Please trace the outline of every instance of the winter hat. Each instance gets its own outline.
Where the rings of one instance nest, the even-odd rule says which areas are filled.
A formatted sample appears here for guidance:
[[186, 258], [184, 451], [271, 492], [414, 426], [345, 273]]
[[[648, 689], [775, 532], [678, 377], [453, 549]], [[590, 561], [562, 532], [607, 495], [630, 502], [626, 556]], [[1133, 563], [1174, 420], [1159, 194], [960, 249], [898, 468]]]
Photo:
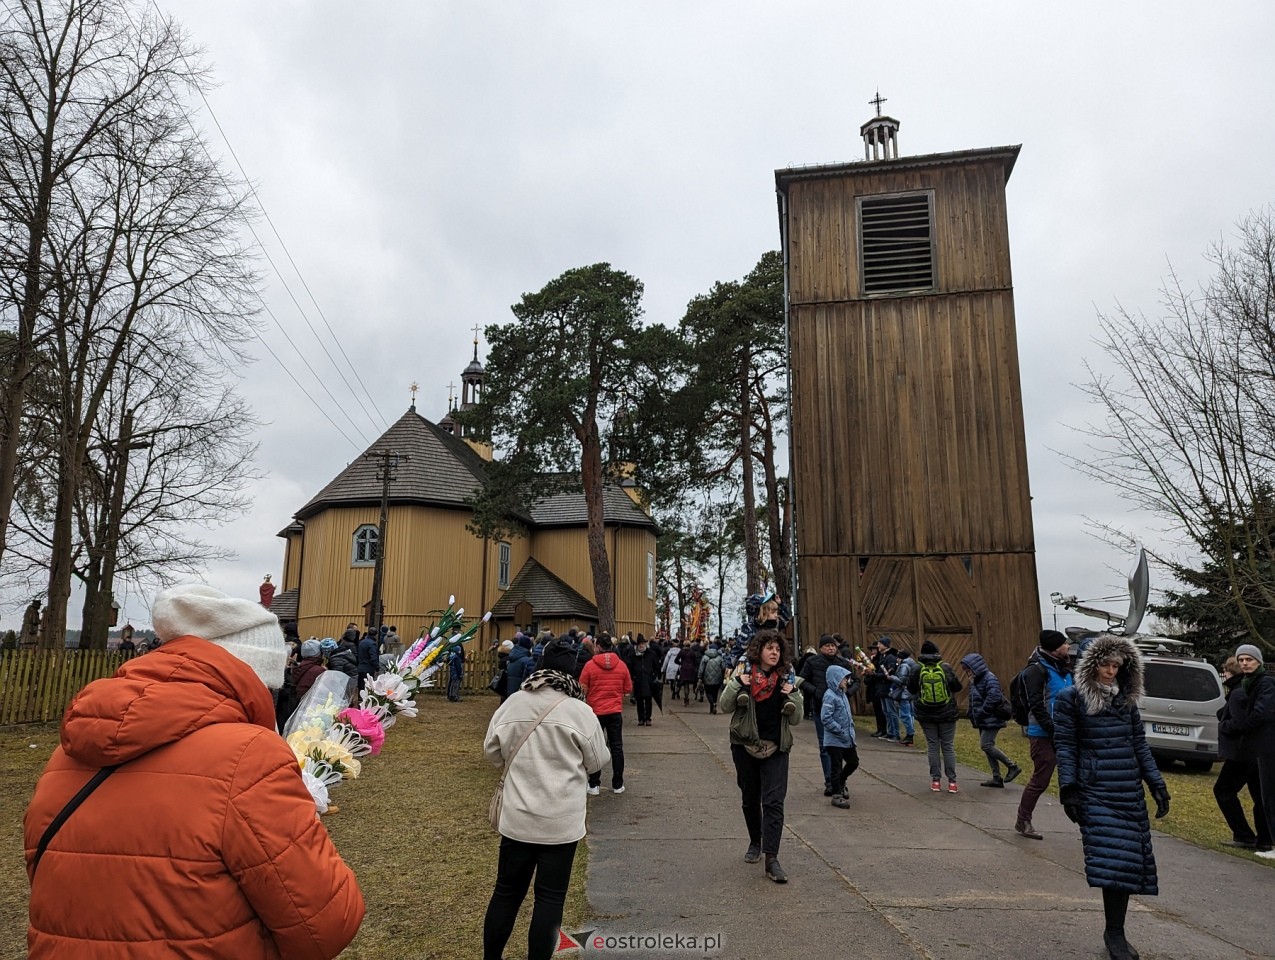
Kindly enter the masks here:
[[1040, 632], [1039, 644], [1042, 649], [1048, 652], [1053, 652], [1059, 649], [1063, 645], [1068, 643], [1066, 636], [1060, 632], [1053, 630], [1044, 630]]
[[837, 643], [836, 638], [831, 634], [824, 634], [820, 636], [819, 644], [820, 648], [827, 645], [836, 645]]
[[309, 639], [302, 644], [300, 650], [300, 656], [303, 658], [311, 658], [320, 656], [322, 648], [321, 642], [314, 639]]
[[922, 645], [921, 650], [922, 655], [938, 655], [940, 652], [936, 644], [929, 640], [925, 640]]
[[529, 651], [532, 649], [533, 645], [531, 638], [525, 635], [521, 635], [517, 641], [518, 645]]
[[570, 675], [574, 675], [577, 661], [576, 653], [568, 638], [560, 637], [546, 644], [543, 652], [542, 665], [543, 669], [553, 670]]
[[500, 652], [508, 653], [512, 650], [514, 645], [512, 640], [505, 639], [507, 640], [502, 641], [499, 647]]
[[1255, 645], [1249, 644], [1245, 644], [1239, 646], [1236, 650], [1236, 657], [1246, 655], [1251, 657], [1256, 660], [1259, 664], [1264, 664], [1264, 659], [1262, 651]]
[[320, 643], [320, 648], [323, 653], [328, 654], [335, 650], [337, 646], [337, 641], [333, 638], [329, 637], [323, 639]]
[[196, 636], [220, 646], [251, 667], [268, 688], [277, 689], [282, 686], [288, 651], [277, 616], [254, 601], [229, 596], [213, 588], [199, 583], [166, 588], [157, 595], [152, 605], [152, 623], [159, 641], [164, 642], [183, 636]]

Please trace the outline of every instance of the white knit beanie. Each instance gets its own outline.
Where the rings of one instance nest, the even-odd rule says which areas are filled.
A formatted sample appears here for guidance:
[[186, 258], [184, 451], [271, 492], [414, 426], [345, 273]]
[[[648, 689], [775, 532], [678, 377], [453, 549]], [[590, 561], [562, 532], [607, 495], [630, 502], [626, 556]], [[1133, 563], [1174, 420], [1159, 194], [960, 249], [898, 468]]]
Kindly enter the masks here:
[[187, 635], [201, 638], [220, 646], [251, 667], [267, 687], [273, 690], [282, 686], [288, 651], [277, 616], [254, 601], [228, 596], [217, 590], [201, 584], [190, 584], [165, 589], [157, 595], [152, 605], [152, 622], [156, 635], [163, 642]]

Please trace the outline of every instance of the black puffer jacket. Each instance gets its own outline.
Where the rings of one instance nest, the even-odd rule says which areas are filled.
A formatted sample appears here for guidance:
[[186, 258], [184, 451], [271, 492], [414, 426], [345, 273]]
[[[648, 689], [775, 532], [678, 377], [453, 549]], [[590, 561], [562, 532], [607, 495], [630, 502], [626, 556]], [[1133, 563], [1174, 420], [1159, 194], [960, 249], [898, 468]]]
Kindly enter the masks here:
[[[1054, 702], [1054, 745], [1057, 754], [1059, 786], [1063, 795], [1078, 789], [1086, 877], [1090, 886], [1115, 889], [1138, 895], [1155, 895], [1159, 891], [1143, 782], [1149, 785], [1154, 793], [1168, 793], [1147, 744], [1142, 720], [1136, 704], [1144, 692], [1142, 659], [1135, 645], [1125, 637], [1102, 635], [1089, 645], [1076, 668], [1074, 685], [1061, 691]], [[1125, 658], [1115, 680], [1119, 692], [1106, 703], [1097, 682], [1097, 665], [1114, 654]]]
[[1226, 702], [1227, 715], [1219, 723], [1219, 734], [1231, 738], [1237, 743], [1237, 759], [1254, 762], [1263, 757], [1269, 759], [1275, 756], [1275, 678], [1262, 665], [1254, 675], [1242, 677], [1239, 685]]

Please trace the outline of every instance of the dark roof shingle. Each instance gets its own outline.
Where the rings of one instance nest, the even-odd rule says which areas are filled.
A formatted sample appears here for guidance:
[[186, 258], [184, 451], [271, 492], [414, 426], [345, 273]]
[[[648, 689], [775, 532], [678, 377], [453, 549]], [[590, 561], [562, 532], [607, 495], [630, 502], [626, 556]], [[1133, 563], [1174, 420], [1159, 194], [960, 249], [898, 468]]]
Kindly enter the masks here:
[[350, 464], [295, 514], [297, 519], [305, 519], [327, 506], [378, 503], [381, 495], [381, 482], [378, 478], [379, 459], [366, 454], [390, 450], [400, 457], [390, 489], [390, 503], [412, 502], [463, 508], [466, 498], [485, 481], [486, 462], [463, 441], [422, 417], [410, 409], [358, 458]]
[[555, 617], [575, 617], [590, 621], [597, 621], [597, 606], [533, 558], [529, 558], [501, 598], [492, 608], [492, 616], [496, 619], [508, 619], [514, 616], [517, 605], [525, 600], [531, 605], [536, 618]]

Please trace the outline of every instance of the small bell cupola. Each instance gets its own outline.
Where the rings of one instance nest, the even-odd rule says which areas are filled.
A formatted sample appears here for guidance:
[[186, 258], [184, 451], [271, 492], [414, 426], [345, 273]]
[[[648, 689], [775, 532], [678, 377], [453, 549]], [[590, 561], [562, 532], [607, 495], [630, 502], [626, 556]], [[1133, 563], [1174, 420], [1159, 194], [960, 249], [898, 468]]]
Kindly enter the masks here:
[[887, 98], [882, 98], [878, 91], [874, 99], [868, 102], [877, 109], [874, 118], [860, 126], [860, 131], [865, 147], [865, 160], [885, 160], [898, 159], [898, 131], [901, 123], [893, 118], [882, 114], [881, 109]]
[[462, 392], [460, 406], [461, 411], [469, 410], [480, 403], [485, 379], [485, 369], [478, 359], [478, 336], [479, 326], [474, 325], [473, 354], [471, 361], [462, 373]]

